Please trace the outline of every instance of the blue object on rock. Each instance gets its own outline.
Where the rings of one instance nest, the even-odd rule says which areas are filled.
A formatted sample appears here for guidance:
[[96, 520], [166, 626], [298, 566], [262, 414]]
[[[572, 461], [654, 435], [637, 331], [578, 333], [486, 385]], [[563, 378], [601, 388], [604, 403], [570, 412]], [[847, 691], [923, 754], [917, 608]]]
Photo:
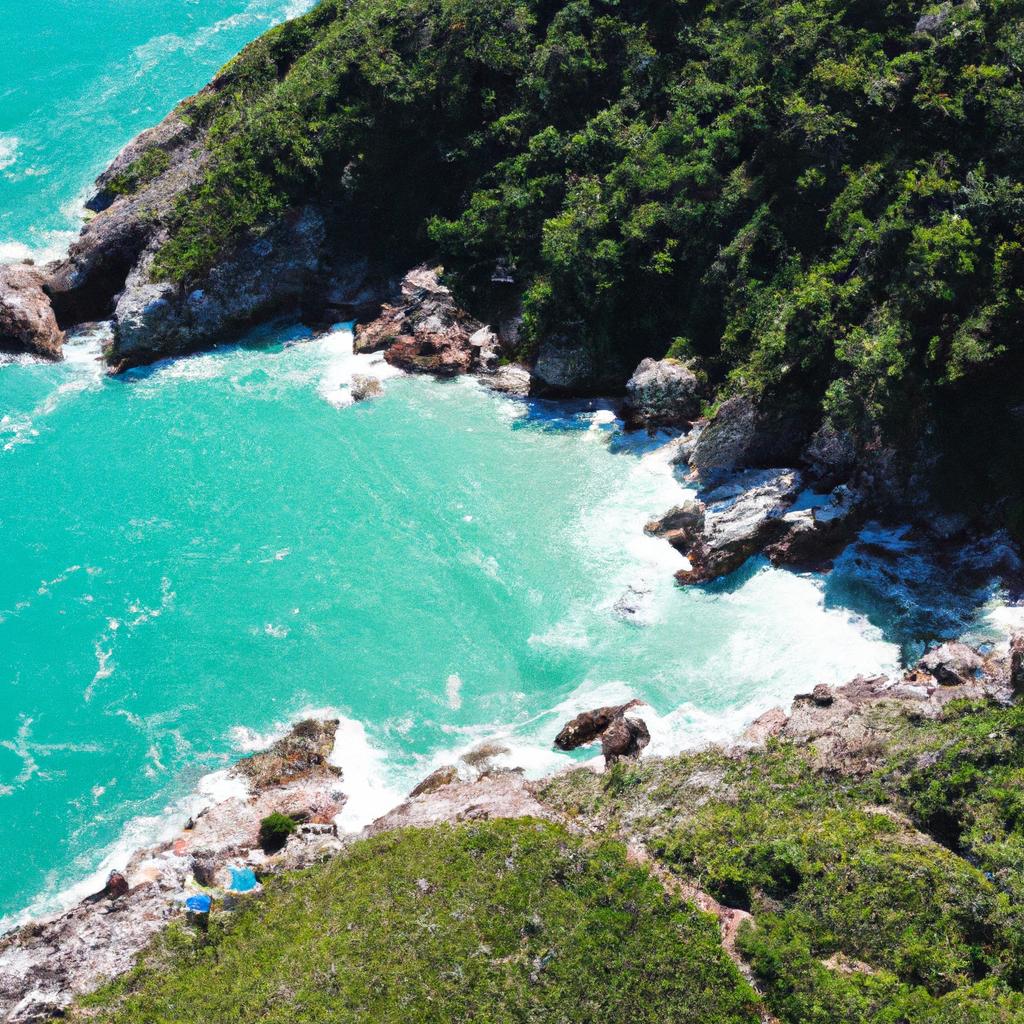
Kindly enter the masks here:
[[231, 868], [231, 877], [230, 890], [234, 892], [247, 892], [255, 889], [258, 883], [254, 871], [250, 868], [247, 867], [243, 868]]
[[211, 909], [212, 903], [211, 897], [205, 894], [197, 894], [186, 899], [185, 905], [188, 910], [193, 912], [202, 914], [209, 913]]

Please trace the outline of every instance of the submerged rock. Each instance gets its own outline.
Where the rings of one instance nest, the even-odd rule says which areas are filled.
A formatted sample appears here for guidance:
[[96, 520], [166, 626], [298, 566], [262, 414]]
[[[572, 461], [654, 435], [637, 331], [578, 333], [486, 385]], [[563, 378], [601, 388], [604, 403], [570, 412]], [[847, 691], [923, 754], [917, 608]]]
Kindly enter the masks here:
[[651, 429], [657, 427], [684, 427], [699, 416], [703, 391], [699, 378], [687, 364], [673, 359], [656, 360], [648, 358], [641, 362], [626, 385], [624, 412], [627, 425]]
[[58, 325], [48, 297], [44, 289], [45, 277], [33, 266], [24, 264], [0, 265], [0, 351], [31, 354], [53, 360], [61, 360], [64, 335]]
[[358, 402], [383, 395], [384, 391], [380, 379], [372, 375], [354, 374], [351, 379], [350, 391], [353, 402]]
[[667, 540], [688, 559], [691, 568], [680, 570], [676, 575], [677, 581], [684, 584], [705, 582], [730, 573], [771, 542], [778, 539], [786, 529], [782, 517], [801, 489], [802, 477], [795, 469], [751, 470], [736, 475], [717, 487], [703, 494], [701, 500], [689, 500], [646, 526], [647, 532]]

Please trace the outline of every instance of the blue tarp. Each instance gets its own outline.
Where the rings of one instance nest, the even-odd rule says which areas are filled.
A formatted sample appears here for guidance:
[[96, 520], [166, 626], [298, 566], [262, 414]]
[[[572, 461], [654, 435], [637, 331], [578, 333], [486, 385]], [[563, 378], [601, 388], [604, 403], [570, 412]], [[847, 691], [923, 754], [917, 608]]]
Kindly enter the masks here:
[[188, 910], [197, 913], [208, 913], [212, 905], [212, 901], [210, 896], [203, 894], [197, 894], [186, 899], [185, 905]]
[[253, 890], [258, 884], [254, 871], [250, 868], [231, 868], [231, 877], [230, 890], [236, 892], [247, 892]]

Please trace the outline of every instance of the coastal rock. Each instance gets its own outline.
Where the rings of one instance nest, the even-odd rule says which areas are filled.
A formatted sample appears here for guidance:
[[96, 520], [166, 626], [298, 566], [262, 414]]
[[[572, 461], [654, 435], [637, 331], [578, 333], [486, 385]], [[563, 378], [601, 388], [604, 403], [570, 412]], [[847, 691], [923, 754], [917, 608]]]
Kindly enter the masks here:
[[554, 740], [555, 746], [564, 751], [569, 751], [598, 739], [614, 720], [624, 715], [626, 711], [644, 703], [636, 698], [621, 705], [605, 706], [581, 713], [564, 725]]
[[278, 740], [266, 751], [251, 755], [239, 761], [233, 770], [248, 780], [253, 790], [258, 792], [273, 787], [303, 779], [322, 777], [339, 778], [342, 771], [328, 761], [333, 750], [339, 719], [326, 720], [308, 719], [296, 724], [285, 736]]
[[259, 238], [251, 239], [224, 256], [204, 279], [203, 287], [188, 289], [176, 283], [151, 281], [153, 250], [132, 270], [114, 311], [115, 329], [110, 361], [117, 372], [167, 356], [188, 352], [220, 340], [273, 313], [300, 309], [305, 292], [315, 281], [325, 234], [324, 218], [315, 207], [306, 207], [288, 212]]
[[44, 290], [44, 277], [35, 267], [25, 264], [0, 265], [0, 351], [31, 354], [53, 360], [61, 359], [64, 336], [58, 325], [48, 297]]
[[831, 687], [826, 684], [818, 684], [813, 689], [811, 696], [812, 701], [819, 707], [828, 707], [833, 703], [835, 698]]
[[779, 539], [765, 547], [764, 554], [775, 564], [795, 565], [819, 569], [825, 567], [852, 539], [863, 521], [862, 504], [859, 494], [845, 485], [839, 485], [829, 496], [827, 502], [812, 507], [789, 512], [783, 515], [784, 532]]
[[372, 375], [354, 374], [351, 379], [350, 393], [354, 402], [358, 402], [383, 395], [384, 391], [380, 379]]
[[690, 500], [647, 525], [647, 532], [667, 540], [688, 559], [691, 568], [680, 570], [676, 575], [677, 581], [684, 584], [705, 582], [732, 572], [752, 555], [779, 538], [786, 528], [782, 517], [801, 489], [801, 476], [795, 469], [751, 470], [738, 474], [719, 486], [703, 494], [701, 500]]
[[471, 317], [456, 304], [449, 289], [439, 281], [439, 268], [421, 265], [408, 272], [401, 281], [397, 294], [393, 295], [373, 321], [357, 326], [354, 349], [359, 352], [384, 350], [385, 358], [390, 364], [410, 372], [421, 372], [448, 377], [492, 367], [497, 363], [498, 340], [494, 332]]
[[621, 760], [635, 758], [649, 745], [651, 736], [645, 722], [641, 719], [618, 715], [609, 724], [601, 736], [601, 748], [607, 767]]
[[530, 372], [526, 367], [515, 364], [508, 364], [499, 367], [492, 372], [481, 374], [479, 379], [490, 389], [500, 393], [515, 397], [528, 397], [531, 391], [532, 379]]
[[109, 318], [114, 308], [115, 298], [149, 246], [157, 245], [180, 194], [200, 181], [206, 164], [205, 147], [200, 144], [202, 132], [184, 120], [176, 109], [155, 127], [141, 134], [128, 144], [97, 181], [98, 191], [86, 205], [98, 214], [86, 224], [64, 259], [48, 267], [47, 288], [59, 323], [64, 327], [83, 322]]
[[926, 654], [919, 663], [919, 668], [933, 676], [940, 684], [948, 686], [963, 685], [972, 681], [983, 668], [984, 662], [982, 657], [964, 643], [953, 642], [944, 644]]
[[702, 394], [700, 379], [687, 364], [673, 359], [656, 360], [648, 358], [641, 362], [626, 385], [624, 412], [627, 425], [651, 429], [658, 427], [684, 427], [699, 416]]
[[814, 434], [802, 454], [802, 462], [807, 466], [809, 475], [815, 480], [817, 486], [834, 486], [848, 479], [854, 468], [857, 457], [857, 448], [855, 439], [848, 431], [838, 430], [829, 424], [823, 424]]
[[764, 468], [796, 464], [807, 441], [806, 425], [799, 416], [784, 409], [766, 408], [749, 396], [739, 395], [725, 401], [694, 441], [690, 458], [690, 466], [702, 479], [711, 482], [735, 471], [748, 468]]
[[428, 775], [410, 791], [409, 798], [414, 798], [426, 794], [432, 793], [446, 786], [450, 785], [458, 780], [458, 771], [455, 765], [445, 765], [436, 769]]
[[752, 722], [744, 731], [739, 738], [737, 744], [740, 748], [751, 746], [762, 746], [771, 738], [778, 736], [788, 721], [788, 714], [781, 707], [774, 707], [765, 712]]

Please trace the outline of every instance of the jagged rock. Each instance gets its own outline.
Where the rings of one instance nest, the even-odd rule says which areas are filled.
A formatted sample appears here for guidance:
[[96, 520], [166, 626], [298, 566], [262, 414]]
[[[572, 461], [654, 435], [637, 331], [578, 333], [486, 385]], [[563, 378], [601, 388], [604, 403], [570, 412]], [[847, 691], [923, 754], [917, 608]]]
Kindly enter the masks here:
[[353, 402], [358, 402], [383, 395], [384, 391], [380, 379], [372, 375], [354, 374], [351, 379], [350, 391]]
[[497, 363], [498, 339], [494, 333], [457, 306], [449, 290], [439, 280], [437, 268], [422, 264], [408, 272], [374, 321], [357, 326], [355, 342], [356, 352], [385, 350], [385, 358], [390, 364], [412, 372], [424, 372], [442, 376], [451, 376], [492, 367]]
[[193, 876], [198, 884], [208, 887], [213, 887], [216, 883], [216, 878], [218, 870], [217, 862], [211, 857], [205, 857], [197, 855], [193, 857], [192, 870]]
[[527, 368], [516, 364], [509, 364], [499, 367], [492, 372], [481, 374], [479, 380], [494, 391], [516, 397], [528, 397], [530, 393], [532, 380], [530, 372]]
[[646, 526], [647, 533], [665, 538], [688, 558], [691, 568], [678, 571], [675, 578], [682, 584], [705, 582], [727, 574], [781, 535], [786, 528], [781, 518], [801, 490], [801, 475], [795, 470], [750, 470], [739, 474], [703, 495], [700, 501], [690, 500]]
[[785, 530], [780, 538], [765, 547], [764, 552], [773, 563], [821, 568], [827, 565], [852, 539], [863, 520], [861, 497], [845, 485], [840, 485], [831, 494], [826, 504], [784, 514], [782, 518]]
[[151, 281], [154, 247], [132, 271], [116, 304], [114, 341], [109, 359], [117, 372], [166, 356], [191, 351], [230, 336], [264, 316], [291, 308], [297, 311], [308, 288], [315, 282], [325, 235], [324, 218], [314, 206], [288, 212], [259, 238], [247, 241], [223, 257], [206, 276], [201, 287], [188, 289], [177, 283]]
[[0, 265], [0, 351], [31, 354], [54, 360], [61, 359], [64, 336], [58, 325], [48, 297], [44, 290], [44, 277], [36, 268], [26, 264]]
[[1010, 685], [1013, 693], [1018, 696], [1024, 693], [1024, 632], [1015, 632], [1011, 637], [1009, 651], [1010, 651], [1009, 672]]
[[788, 721], [788, 716], [782, 708], [774, 707], [763, 713], [746, 728], [739, 738], [738, 743], [739, 747], [748, 746], [763, 746], [769, 739], [778, 736]]
[[619, 715], [613, 718], [601, 735], [602, 754], [605, 759], [606, 767], [624, 759], [638, 757], [642, 751], [650, 742], [650, 734], [645, 722], [641, 719]]
[[919, 667], [933, 676], [940, 684], [948, 686], [962, 685], [974, 679], [984, 666], [984, 659], [965, 644], [957, 642], [943, 644], [927, 654], [919, 662]]
[[636, 698], [626, 703], [614, 706], [606, 706], [581, 713], [565, 724], [554, 740], [555, 746], [564, 751], [568, 751], [596, 740], [610, 725], [615, 719], [621, 717], [626, 711], [644, 703]]
[[445, 765], [436, 769], [428, 775], [409, 792], [410, 799], [426, 794], [432, 793], [457, 781], [458, 777], [458, 769], [453, 765]]
[[115, 870], [110, 872], [106, 884], [102, 890], [85, 898], [82, 903], [94, 904], [104, 900], [115, 900], [126, 895], [129, 891], [129, 883], [123, 874]]
[[682, 427], [699, 417], [702, 394], [701, 381], [687, 364], [673, 359], [656, 360], [648, 358], [641, 362], [626, 385], [624, 408], [627, 425], [643, 428], [667, 427]]
[[236, 772], [248, 779], [255, 792], [285, 783], [316, 777], [340, 777], [341, 770], [327, 761], [333, 750], [339, 719], [325, 720], [308, 719], [298, 723], [283, 737], [277, 741], [266, 751], [252, 755], [239, 761], [235, 768]]

